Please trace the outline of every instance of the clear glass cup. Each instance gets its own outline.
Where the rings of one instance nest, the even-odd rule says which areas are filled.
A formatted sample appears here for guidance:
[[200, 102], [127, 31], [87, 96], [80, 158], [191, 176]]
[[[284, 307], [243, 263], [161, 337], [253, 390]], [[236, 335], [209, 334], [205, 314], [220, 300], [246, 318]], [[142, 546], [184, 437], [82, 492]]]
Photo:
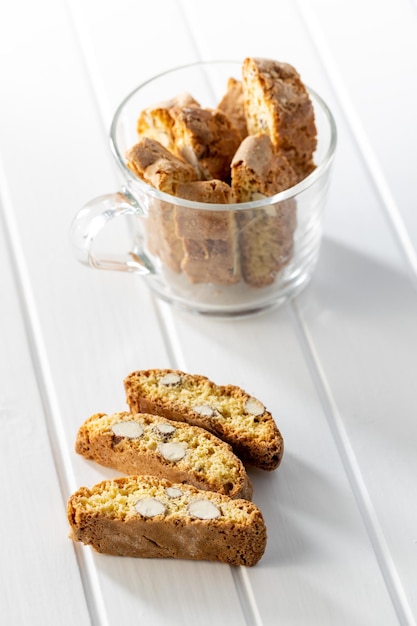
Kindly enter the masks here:
[[[215, 108], [225, 92], [229, 77], [240, 78], [241, 64], [221, 61], [188, 65], [166, 72], [137, 87], [118, 107], [111, 126], [110, 146], [121, 175], [120, 191], [94, 199], [81, 209], [75, 217], [71, 227], [71, 239], [77, 259], [92, 268], [130, 272], [142, 276], [152, 291], [165, 301], [189, 311], [205, 315], [224, 317], [246, 316], [280, 305], [297, 294], [308, 284], [317, 262], [322, 236], [323, 214], [326, 202], [332, 163], [336, 146], [336, 126], [329, 108], [313, 90], [308, 89], [314, 107], [318, 138], [314, 160], [316, 167], [312, 173], [296, 185], [276, 195], [250, 202], [231, 204], [211, 204], [186, 200], [161, 192], [141, 180], [127, 167], [125, 153], [138, 141], [137, 120], [141, 111], [155, 103], [167, 100], [183, 92], [189, 92], [202, 106]], [[97, 244], [100, 235], [111, 222], [113, 232], [115, 217], [122, 217], [128, 239], [120, 253], [110, 254], [100, 251]]]

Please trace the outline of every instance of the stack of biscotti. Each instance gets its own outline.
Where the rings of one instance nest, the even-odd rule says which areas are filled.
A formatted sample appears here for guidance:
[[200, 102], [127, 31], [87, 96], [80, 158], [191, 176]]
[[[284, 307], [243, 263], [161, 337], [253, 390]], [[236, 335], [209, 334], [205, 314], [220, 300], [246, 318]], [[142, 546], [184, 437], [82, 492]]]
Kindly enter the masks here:
[[98, 413], [87, 419], [78, 430], [75, 447], [77, 453], [104, 466], [113, 468], [130, 476], [100, 483], [91, 490], [83, 487], [70, 497], [67, 510], [73, 538], [109, 554], [145, 557], [169, 557], [216, 560], [233, 564], [254, 565], [261, 557], [266, 547], [266, 530], [261, 511], [251, 502], [252, 486], [243, 462], [268, 471], [278, 468], [283, 454], [283, 439], [271, 415], [260, 401], [234, 385], [219, 386], [203, 376], [189, 374], [176, 370], [154, 369], [133, 372], [124, 380], [127, 402], [131, 410], [112, 414]]
[[[307, 90], [294, 66], [269, 59], [246, 58], [242, 65], [242, 80], [230, 78], [224, 95], [215, 109], [204, 108], [188, 93], [149, 107], [140, 113], [137, 125], [139, 141], [126, 155], [128, 166], [141, 178], [159, 190], [192, 202], [233, 205], [269, 197], [289, 188], [310, 174], [314, 167], [313, 156], [317, 141], [313, 107]], [[149, 251], [159, 257], [166, 266], [187, 276], [190, 282], [230, 285], [243, 281], [254, 287], [265, 287], [273, 283], [277, 276], [292, 258], [296, 217], [295, 200], [255, 209], [215, 211], [206, 219], [204, 211], [156, 200], [149, 210], [147, 229]], [[137, 161], [148, 162], [149, 143], [146, 139], [160, 143], [174, 158], [158, 162], [158, 176], [152, 163], [147, 168], [137, 167]], [[183, 168], [185, 163], [192, 168], [193, 174]], [[185, 220], [191, 225], [184, 228]]]

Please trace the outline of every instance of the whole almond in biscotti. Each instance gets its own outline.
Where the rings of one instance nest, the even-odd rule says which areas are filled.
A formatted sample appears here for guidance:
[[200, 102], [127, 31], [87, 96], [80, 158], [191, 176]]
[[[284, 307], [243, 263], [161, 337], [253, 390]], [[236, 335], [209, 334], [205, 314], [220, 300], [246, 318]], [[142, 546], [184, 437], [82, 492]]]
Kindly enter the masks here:
[[131, 476], [104, 481], [90, 489], [82, 487], [68, 499], [67, 513], [72, 539], [93, 547], [96, 551], [112, 555], [145, 558], [175, 558], [199, 560], [218, 561], [232, 565], [254, 566], [264, 554], [267, 539], [265, 523], [261, 511], [252, 502], [242, 499], [232, 499], [227, 496], [212, 492], [199, 490], [190, 485], [172, 482], [152, 476]]
[[246, 463], [265, 470], [272, 470], [279, 466], [284, 448], [283, 440], [272, 416], [261, 402], [240, 388], [232, 385], [220, 386], [203, 376], [188, 374], [181, 371], [164, 369], [153, 369], [133, 372], [124, 380], [127, 402], [132, 412], [142, 412], [160, 415], [172, 420], [183, 421], [206, 429], [231, 445], [235, 453]]
[[242, 67], [243, 86], [245, 101], [245, 111], [249, 134], [267, 133], [273, 144], [282, 151], [289, 161], [297, 174], [298, 180], [305, 178], [314, 168], [313, 156], [317, 143], [317, 132], [315, 122], [313, 106], [307, 90], [298, 73], [292, 65], [268, 59], [252, 58], [245, 58]]
[[200, 489], [218, 492], [233, 498], [241, 498], [250, 499], [252, 495], [252, 486], [242, 463], [233, 452], [231, 447], [211, 433], [198, 427], [182, 422], [175, 422], [159, 416], [142, 413], [119, 412], [111, 415], [99, 413], [88, 418], [78, 430], [75, 446], [76, 452], [105, 466], [113, 468], [123, 473], [133, 475], [150, 474], [178, 483], [188, 483]]

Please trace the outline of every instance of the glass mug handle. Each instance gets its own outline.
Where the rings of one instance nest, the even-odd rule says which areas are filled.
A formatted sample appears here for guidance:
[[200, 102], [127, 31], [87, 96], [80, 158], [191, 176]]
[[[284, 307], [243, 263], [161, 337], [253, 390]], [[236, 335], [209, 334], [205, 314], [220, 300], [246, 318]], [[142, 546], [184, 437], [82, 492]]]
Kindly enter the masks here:
[[73, 220], [70, 231], [70, 238], [77, 260], [86, 265], [95, 269], [123, 271], [138, 273], [142, 275], [152, 273], [151, 265], [143, 260], [133, 251], [109, 259], [94, 253], [94, 243], [97, 236], [108, 223], [115, 218], [132, 216], [136, 217], [143, 216], [144, 212], [130, 193], [125, 191], [121, 191], [97, 197], [88, 203], [78, 212]]

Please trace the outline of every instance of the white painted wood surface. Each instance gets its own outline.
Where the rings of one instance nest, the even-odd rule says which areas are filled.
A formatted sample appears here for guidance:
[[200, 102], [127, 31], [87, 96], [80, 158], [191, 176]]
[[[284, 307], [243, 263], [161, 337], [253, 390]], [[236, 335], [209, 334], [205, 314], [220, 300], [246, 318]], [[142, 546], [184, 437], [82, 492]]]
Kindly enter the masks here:
[[[0, 603], [2, 623], [9, 625], [56, 625], [185, 624], [365, 626], [417, 624], [417, 386], [417, 212], [415, 149], [417, 138], [417, 5], [411, 0], [304, 0], [212, 1], [209, 7], [190, 0], [162, 0], [157, 4], [129, 0], [17, 0], [0, 6], [0, 376], [0, 465], [2, 480]], [[115, 107], [126, 92], [161, 70], [198, 59], [241, 58], [250, 54], [290, 61], [333, 108], [339, 128], [339, 144], [328, 208], [321, 259], [312, 283], [293, 303], [257, 318], [228, 323], [188, 316], [154, 300], [140, 278], [89, 271], [74, 261], [68, 242], [68, 227], [77, 209], [92, 197], [117, 189], [116, 172], [107, 146], [107, 130]], [[69, 541], [64, 503], [71, 492], [82, 484], [91, 485], [114, 473], [78, 458], [72, 449], [77, 426], [91, 413], [125, 408], [122, 379], [130, 370], [151, 367], [175, 367], [204, 374], [221, 383], [234, 382], [263, 399], [275, 416], [287, 444], [283, 465], [271, 475], [252, 471], [256, 501], [264, 511], [269, 537], [266, 555], [254, 569], [230, 568], [221, 564], [124, 559], [98, 555]]]

